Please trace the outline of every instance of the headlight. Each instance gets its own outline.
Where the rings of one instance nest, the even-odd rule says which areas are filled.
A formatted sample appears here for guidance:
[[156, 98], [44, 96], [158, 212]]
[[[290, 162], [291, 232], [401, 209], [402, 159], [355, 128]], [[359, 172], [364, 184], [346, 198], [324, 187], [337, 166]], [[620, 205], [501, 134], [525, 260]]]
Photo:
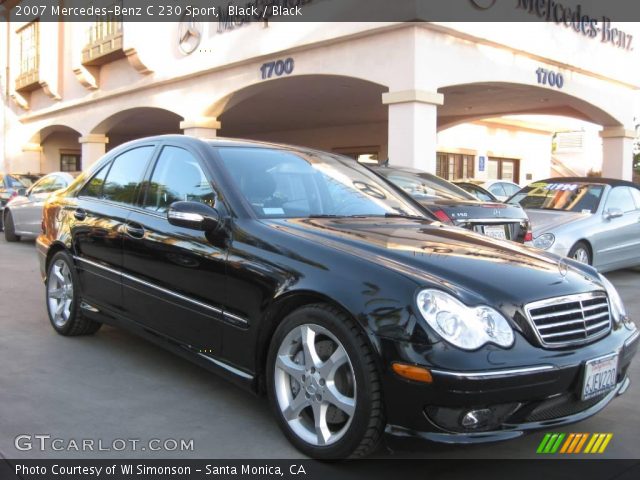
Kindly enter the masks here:
[[628, 316], [622, 300], [615, 286], [605, 277], [601, 274], [597, 274], [605, 287], [609, 300], [614, 321], [618, 324], [623, 323], [629, 330], [635, 330], [636, 326]]
[[427, 289], [420, 291], [417, 297], [417, 305], [420, 312], [429, 325], [445, 340], [455, 346], [467, 350], [474, 350], [488, 343], [492, 343], [507, 348], [513, 344], [514, 338], [513, 331], [505, 318], [495, 310], [487, 306], [468, 307], [452, 296], [438, 290]]
[[540, 249], [546, 250], [552, 246], [555, 241], [554, 235], [550, 233], [546, 233], [536, 237], [533, 241], [533, 246]]

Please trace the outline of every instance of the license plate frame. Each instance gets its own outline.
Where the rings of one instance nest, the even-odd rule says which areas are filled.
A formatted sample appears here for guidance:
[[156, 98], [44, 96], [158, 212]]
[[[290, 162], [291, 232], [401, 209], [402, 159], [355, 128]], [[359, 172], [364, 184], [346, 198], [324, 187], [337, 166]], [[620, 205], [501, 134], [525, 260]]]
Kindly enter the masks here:
[[484, 235], [497, 240], [507, 240], [509, 239], [506, 231], [506, 227], [503, 225], [483, 225], [482, 230]]
[[[618, 352], [585, 361], [581, 393], [581, 400], [588, 400], [604, 393], [608, 393], [615, 388], [618, 369]], [[593, 383], [597, 381], [601, 384], [598, 388], [594, 388]], [[596, 375], [600, 375], [599, 379]]]

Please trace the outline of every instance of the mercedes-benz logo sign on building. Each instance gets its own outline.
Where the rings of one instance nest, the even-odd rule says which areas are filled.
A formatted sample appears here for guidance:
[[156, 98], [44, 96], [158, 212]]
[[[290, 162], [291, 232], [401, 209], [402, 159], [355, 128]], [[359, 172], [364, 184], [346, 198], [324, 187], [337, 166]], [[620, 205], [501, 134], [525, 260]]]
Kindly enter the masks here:
[[178, 30], [179, 34], [179, 49], [186, 55], [190, 54], [199, 46], [202, 35], [202, 30], [201, 23], [191, 20], [184, 20], [180, 22]]
[[496, 2], [496, 0], [471, 0], [471, 3], [476, 7], [480, 9], [488, 9], [492, 7]]

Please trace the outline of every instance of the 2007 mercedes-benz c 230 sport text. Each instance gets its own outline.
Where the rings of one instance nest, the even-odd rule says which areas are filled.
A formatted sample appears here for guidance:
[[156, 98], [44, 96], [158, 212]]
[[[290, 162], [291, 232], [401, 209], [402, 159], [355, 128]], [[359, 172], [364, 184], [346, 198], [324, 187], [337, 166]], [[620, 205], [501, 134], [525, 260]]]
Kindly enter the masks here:
[[471, 442], [512, 438], [532, 429], [575, 422], [595, 414], [628, 387], [627, 370], [638, 345], [638, 329], [628, 317], [616, 289], [590, 266], [510, 242], [500, 241], [432, 220], [406, 193], [351, 159], [309, 149], [220, 139], [211, 141], [179, 136], [161, 136], [137, 140], [115, 148], [65, 190], [54, 195], [45, 205], [42, 232], [37, 241], [51, 325], [62, 335], [92, 334], [104, 323], [122, 326], [258, 393], [266, 393], [282, 431], [297, 448], [315, 458], [338, 458], [365, 455], [373, 450], [383, 433], [449, 442]]

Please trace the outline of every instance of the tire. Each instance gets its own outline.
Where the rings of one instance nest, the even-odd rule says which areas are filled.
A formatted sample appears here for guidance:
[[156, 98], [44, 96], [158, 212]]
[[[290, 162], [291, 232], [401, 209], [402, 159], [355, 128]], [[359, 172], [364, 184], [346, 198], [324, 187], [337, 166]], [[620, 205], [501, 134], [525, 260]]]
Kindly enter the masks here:
[[568, 254], [568, 257], [585, 264], [592, 265], [593, 260], [590, 247], [586, 242], [579, 241], [571, 248]]
[[[267, 362], [267, 390], [271, 407], [284, 434], [296, 448], [312, 458], [325, 459], [357, 458], [368, 455], [377, 447], [385, 426], [382, 394], [379, 374], [371, 351], [363, 334], [347, 314], [327, 304], [314, 304], [302, 307], [288, 315], [277, 328], [271, 341]], [[312, 340], [312, 349], [303, 347], [302, 337]], [[325, 420], [320, 422], [320, 428], [316, 427], [316, 417]], [[305, 350], [314, 350], [312, 354], [305, 353]], [[313, 358], [313, 362], [304, 359]], [[343, 410], [335, 405], [342, 405]]]
[[80, 302], [78, 277], [71, 258], [65, 251], [60, 251], [53, 256], [49, 263], [46, 282], [45, 295], [47, 310], [50, 321], [55, 331], [64, 336], [76, 336], [93, 334], [99, 330], [102, 324], [84, 317], [80, 307]]
[[12, 216], [11, 211], [6, 211], [3, 216], [4, 216], [4, 234], [6, 242], [16, 242], [20, 241], [20, 236], [15, 234], [15, 228]]

